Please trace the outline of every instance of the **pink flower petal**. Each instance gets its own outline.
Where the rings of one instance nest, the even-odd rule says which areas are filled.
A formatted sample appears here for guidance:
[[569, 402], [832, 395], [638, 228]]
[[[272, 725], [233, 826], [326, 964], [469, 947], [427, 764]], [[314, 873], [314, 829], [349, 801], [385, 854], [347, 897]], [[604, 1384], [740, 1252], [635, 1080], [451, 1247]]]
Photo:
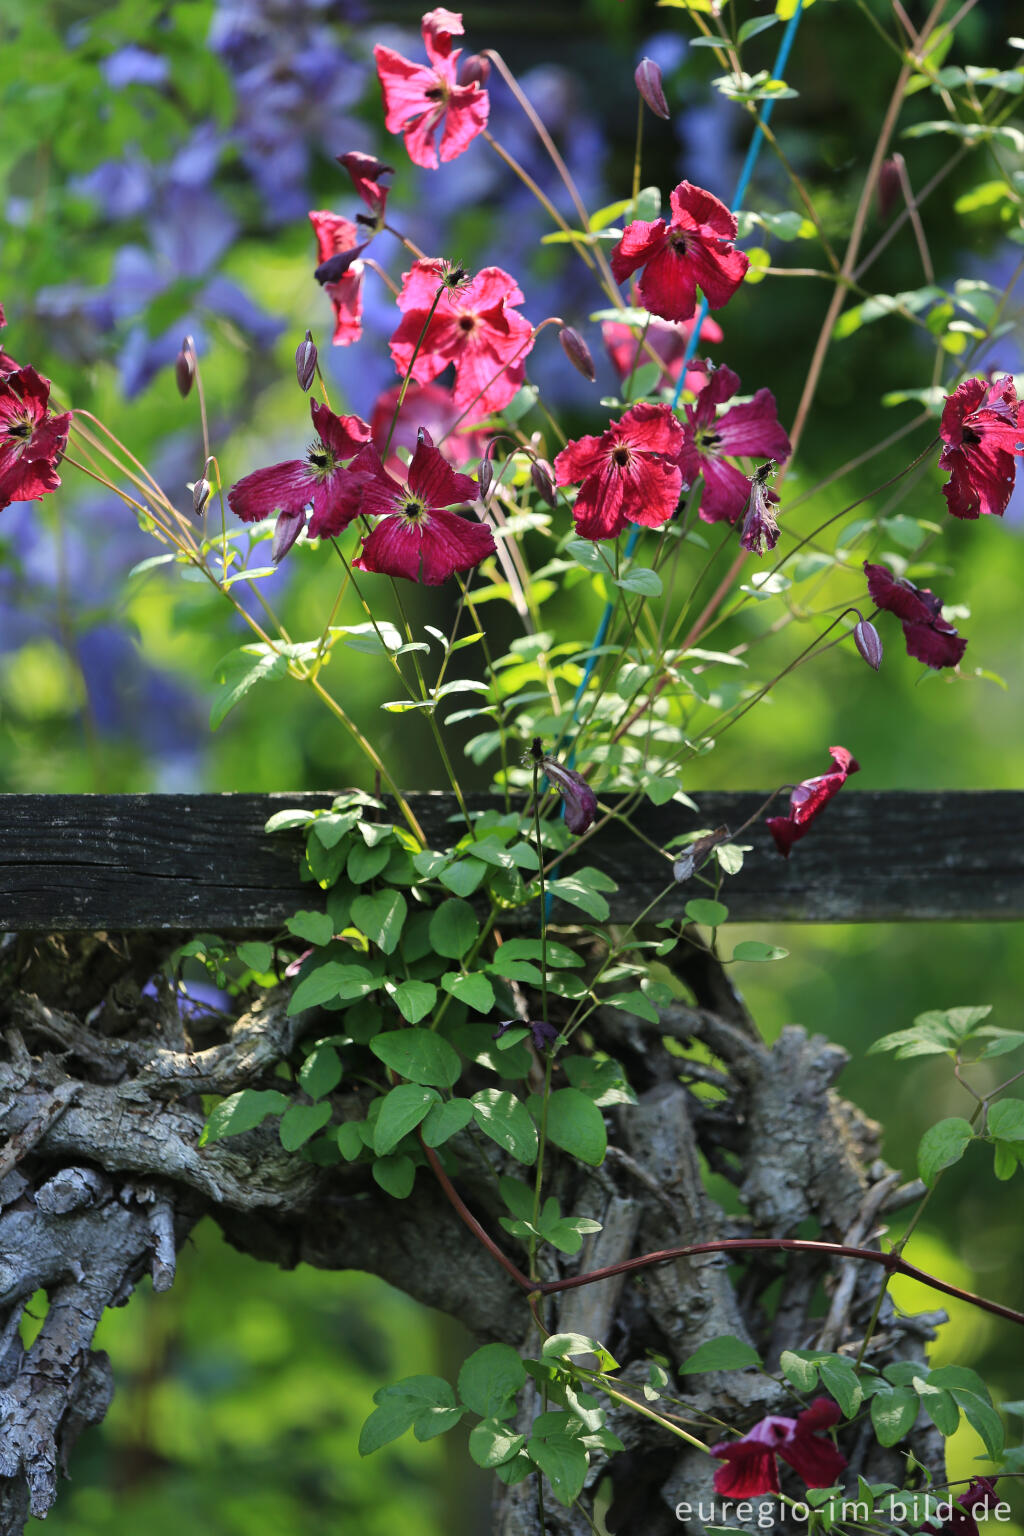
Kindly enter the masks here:
[[316, 483], [306, 461], [288, 461], [252, 472], [233, 485], [228, 492], [228, 506], [243, 522], [255, 522], [279, 512], [299, 513], [312, 499]]

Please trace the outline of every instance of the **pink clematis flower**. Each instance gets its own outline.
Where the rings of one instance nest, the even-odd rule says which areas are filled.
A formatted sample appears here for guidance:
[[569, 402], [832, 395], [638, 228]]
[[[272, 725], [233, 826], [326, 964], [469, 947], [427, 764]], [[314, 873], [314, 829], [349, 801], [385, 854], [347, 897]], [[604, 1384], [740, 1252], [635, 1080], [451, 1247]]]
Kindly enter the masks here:
[[[412, 452], [417, 444], [419, 427], [425, 427], [434, 441], [444, 439], [444, 455], [457, 467], [482, 457], [486, 443], [486, 434], [476, 430], [465, 431], [461, 425], [456, 427], [460, 413], [449, 390], [437, 384], [419, 385], [412, 382], [407, 390], [391, 437], [389, 455], [384, 467], [394, 474], [403, 475], [406, 467], [395, 451], [402, 446]], [[383, 454], [401, 389], [399, 382], [380, 395], [375, 403], [370, 418], [371, 442]]]
[[777, 1456], [787, 1462], [810, 1488], [831, 1487], [848, 1463], [825, 1432], [840, 1420], [839, 1407], [828, 1398], [820, 1397], [795, 1419], [779, 1416], [768, 1416], [755, 1425], [742, 1439], [718, 1443], [711, 1447], [711, 1453], [727, 1462], [714, 1475], [714, 1491], [735, 1499], [746, 1499], [780, 1491]]
[[[682, 370], [683, 358], [696, 321], [693, 317], [687, 321], [675, 323], [653, 319], [647, 328], [646, 341], [663, 363], [663, 371], [657, 383], [657, 388], [671, 387], [677, 381]], [[607, 321], [602, 324], [602, 336], [611, 361], [621, 381], [650, 360], [636, 329], [620, 322]], [[686, 388], [697, 394], [706, 381], [706, 365], [691, 362], [684, 383]], [[716, 344], [724, 339], [722, 328], [715, 320], [706, 316], [701, 325], [699, 341]]]
[[364, 516], [379, 516], [380, 520], [363, 541], [362, 553], [352, 564], [361, 570], [401, 577], [428, 585], [439, 585], [457, 571], [470, 570], [496, 551], [493, 535], [486, 525], [448, 510], [454, 505], [476, 500], [478, 488], [474, 478], [455, 471], [433, 444], [429, 434], [421, 428], [413, 457], [408, 468], [408, 484], [402, 485], [386, 472], [375, 447], [364, 448], [352, 467], [360, 486], [358, 509]]
[[611, 257], [612, 272], [619, 283], [640, 268], [644, 269], [637, 288], [644, 305], [654, 314], [670, 321], [684, 321], [694, 314], [697, 303], [696, 292], [698, 285], [712, 310], [724, 307], [741, 283], [749, 265], [747, 256], [733, 247], [738, 227], [733, 213], [714, 195], [685, 181], [671, 192], [672, 221], [636, 221], [627, 226]]
[[684, 445], [677, 459], [684, 479], [691, 486], [700, 474], [705, 481], [700, 510], [701, 519], [708, 522], [735, 522], [746, 509], [750, 495], [750, 481], [738, 468], [723, 461], [725, 457], [755, 457], [783, 462], [791, 452], [790, 440], [778, 421], [776, 402], [770, 389], [759, 389], [750, 402], [729, 407], [720, 417], [716, 415], [717, 407], [735, 394], [741, 384], [738, 376], [724, 364], [713, 371], [694, 404], [685, 406]]
[[788, 858], [792, 845], [805, 836], [813, 821], [842, 787], [848, 777], [859, 770], [859, 764], [848, 750], [838, 745], [828, 749], [835, 766], [829, 773], [803, 781], [794, 787], [790, 795], [790, 808], [788, 816], [767, 818], [766, 823], [771, 832], [777, 848], [784, 858]]
[[946, 399], [939, 434], [945, 444], [939, 458], [940, 469], [952, 471], [950, 479], [942, 489], [950, 512], [961, 519], [975, 519], [983, 514], [1002, 516], [1012, 493], [1016, 470], [1014, 455], [1024, 452], [1024, 407], [1017, 399], [1012, 377], [1005, 376], [990, 384], [980, 378], [967, 379]]
[[[402, 133], [411, 161], [425, 168], [438, 168], [439, 159], [446, 162], [458, 157], [487, 125], [490, 99], [477, 78], [459, 82], [457, 65], [461, 50], [452, 51], [452, 37], [464, 33], [461, 15], [440, 7], [423, 16], [421, 26], [429, 64], [417, 65], [387, 47], [376, 45], [374, 52], [385, 108], [385, 126], [390, 133]], [[440, 145], [434, 144], [440, 129]]]
[[49, 409], [50, 381], [41, 377], [33, 367], [18, 367], [12, 359], [6, 358], [11, 367], [0, 373], [0, 510], [15, 501], [36, 501], [62, 484], [55, 468], [65, 452], [72, 416], [70, 412], [55, 414]]
[[360, 222], [369, 223], [376, 230], [383, 224], [390, 187], [382, 183], [383, 176], [394, 174], [394, 168], [365, 153], [353, 151], [336, 157], [338, 163], [346, 170], [352, 181], [357, 194], [370, 210], [372, 218], [368, 219], [366, 215], [356, 215]]
[[341, 532], [358, 512], [358, 499], [353, 497], [352, 478], [344, 461], [352, 459], [370, 440], [370, 426], [356, 416], [335, 416], [324, 404], [311, 400], [311, 418], [317, 437], [303, 461], [288, 461], [252, 472], [232, 486], [227, 497], [232, 511], [244, 522], [256, 522], [277, 512], [279, 516], [274, 538], [283, 555], [302, 529], [306, 507], [312, 502], [313, 511], [308, 530], [310, 537], [323, 537]]
[[569, 443], [553, 462], [557, 485], [581, 485], [573, 510], [577, 531], [584, 539], [599, 540], [614, 538], [631, 522], [656, 528], [674, 515], [682, 487], [682, 476], [676, 461], [683, 441], [682, 426], [666, 404], [640, 403], [626, 412], [618, 422], [612, 422], [600, 437], [587, 436]]
[[513, 306], [523, 302], [523, 295], [512, 276], [498, 267], [484, 267], [476, 277], [441, 296], [413, 362], [413, 356], [438, 290], [448, 276], [444, 264], [435, 260], [418, 260], [404, 277], [397, 303], [403, 317], [389, 344], [398, 373], [404, 374], [412, 362], [412, 378], [420, 383], [431, 383], [449, 363], [455, 364], [454, 401], [460, 412], [469, 411], [467, 422], [478, 421], [507, 404], [520, 388], [524, 377], [524, 358], [533, 347], [533, 331], [529, 322]]
[[876, 607], [895, 614], [902, 623], [908, 654], [934, 669], [957, 666], [964, 655], [967, 640], [959, 636], [954, 626], [942, 618], [942, 600], [928, 589], [920, 589], [905, 579], [896, 579], [885, 566], [863, 562], [870, 596]]
[[[362, 290], [364, 266], [358, 255], [367, 242], [358, 243], [355, 224], [327, 210], [315, 210], [308, 213], [318, 243], [318, 261], [317, 276], [331, 300], [335, 316], [334, 345], [346, 346], [358, 341], [362, 333]], [[333, 259], [347, 257], [348, 261]]]

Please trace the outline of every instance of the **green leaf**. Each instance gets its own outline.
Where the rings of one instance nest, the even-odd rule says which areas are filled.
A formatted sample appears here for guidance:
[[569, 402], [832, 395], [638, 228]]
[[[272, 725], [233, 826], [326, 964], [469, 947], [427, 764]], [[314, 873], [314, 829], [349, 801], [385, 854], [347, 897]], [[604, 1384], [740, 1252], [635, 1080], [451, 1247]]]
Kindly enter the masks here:
[[488, 977], [478, 972], [466, 974], [457, 972], [448, 972], [441, 978], [441, 984], [445, 991], [481, 1014], [488, 1014], [493, 1011], [495, 1004], [495, 996], [493, 987]]
[[479, 1424], [469, 1434], [469, 1452], [475, 1464], [485, 1469], [493, 1469], [513, 1459], [526, 1443], [526, 1436], [515, 1432], [495, 1419], [485, 1419]]
[[416, 1024], [432, 1011], [437, 1001], [437, 989], [434, 984], [413, 979], [409, 979], [395, 986], [391, 994], [400, 1012], [409, 1023]]
[[1014, 1099], [1000, 1101], [990, 1106], [987, 1117], [986, 1128], [988, 1134], [998, 1140], [1014, 1142], [1024, 1141], [1024, 1101]]
[[379, 1034], [370, 1041], [370, 1048], [377, 1057], [400, 1076], [412, 1082], [434, 1087], [453, 1087], [461, 1072], [461, 1061], [454, 1047], [442, 1037], [426, 1029], [408, 1029]]
[[358, 1447], [360, 1456], [368, 1455], [397, 1438], [415, 1424], [420, 1440], [430, 1436], [419, 1433], [420, 1427], [428, 1424], [439, 1413], [457, 1415], [444, 1427], [449, 1427], [461, 1417], [461, 1411], [456, 1408], [454, 1392], [447, 1381], [433, 1376], [422, 1375], [410, 1377], [378, 1390], [374, 1395], [374, 1402], [379, 1405], [363, 1424]]
[[578, 1498], [583, 1487], [589, 1463], [587, 1453], [577, 1437], [557, 1433], [543, 1440], [533, 1435], [525, 1448], [531, 1460], [547, 1477], [555, 1497], [562, 1505], [569, 1506]]
[[223, 658], [214, 670], [220, 686], [211, 707], [210, 726], [214, 731], [229, 713], [259, 681], [282, 678], [287, 672], [288, 662], [285, 656], [261, 643], [241, 647]]
[[955, 1432], [960, 1422], [960, 1410], [955, 1400], [949, 1392], [943, 1389], [934, 1388], [931, 1383], [918, 1382], [915, 1387], [920, 1396], [921, 1403], [938, 1430], [947, 1438]]
[[735, 946], [732, 956], [732, 960], [748, 962], [768, 962], [788, 957], [789, 951], [784, 948], [766, 943], [762, 941], [749, 940], [741, 942]]
[[691, 921], [710, 927], [716, 927], [726, 922], [728, 918], [728, 908], [720, 902], [706, 899], [694, 899], [686, 903], [685, 910], [686, 915]]
[[362, 966], [335, 961], [326, 961], [307, 972], [294, 989], [287, 1010], [289, 1016], [318, 1005], [338, 1000], [351, 1001], [364, 996], [374, 989], [375, 981], [369, 970]]
[[569, 1087], [553, 1091], [548, 1100], [547, 1135], [549, 1140], [588, 1165], [599, 1166], [604, 1158], [607, 1147], [607, 1135], [602, 1114], [592, 1100], [577, 1088]]
[[373, 1147], [378, 1156], [385, 1156], [394, 1150], [403, 1137], [415, 1128], [426, 1116], [431, 1107], [440, 1103], [439, 1096], [436, 1090], [411, 1083], [404, 1083], [393, 1088], [384, 1097], [374, 1125]]
[[441, 883], [458, 897], [466, 897], [476, 891], [487, 873], [486, 863], [474, 858], [463, 858], [442, 870], [439, 877]]
[[952, 1394], [972, 1428], [976, 1431], [983, 1441], [991, 1459], [997, 1462], [1002, 1458], [1005, 1442], [1004, 1429], [998, 1413], [984, 1398], [969, 1391], [954, 1389]]
[[316, 1047], [307, 1057], [300, 1070], [298, 1080], [300, 1085], [312, 1099], [319, 1100], [332, 1091], [340, 1082], [342, 1075], [342, 1064], [337, 1052], [331, 1044], [323, 1044]]
[[373, 895], [359, 895], [352, 903], [351, 916], [353, 923], [386, 954], [393, 953], [398, 943], [407, 914], [407, 905], [404, 897], [399, 891], [381, 891]]
[[429, 932], [432, 945], [436, 953], [447, 958], [460, 959], [469, 951], [479, 935], [479, 921], [472, 907], [464, 900], [453, 898], [444, 901], [437, 909], [431, 918]]
[[[260, 973], [269, 973], [273, 967], [274, 949], [272, 944], [261, 941], [248, 941], [239, 944], [236, 949], [236, 954], [241, 962], [255, 972]], [[1024, 1041], [1024, 1034], [1020, 1037]]]
[[414, 855], [413, 862], [416, 871], [425, 878], [430, 878], [438, 874], [450, 861], [450, 855], [429, 850], [424, 850]]
[[609, 1371], [618, 1369], [618, 1363], [600, 1341], [589, 1336], [571, 1332], [552, 1334], [544, 1342], [542, 1349], [542, 1358], [562, 1360], [579, 1355], [593, 1354], [598, 1357], [600, 1371]]
[[372, 1165], [371, 1171], [374, 1179], [385, 1192], [398, 1199], [404, 1199], [412, 1192], [415, 1176], [415, 1166], [411, 1159], [401, 1154], [393, 1153], [386, 1156], [377, 1158]]
[[422, 1131], [423, 1141], [430, 1147], [438, 1147], [469, 1124], [473, 1117], [472, 1107], [468, 1100], [456, 1098], [446, 1102], [434, 1104], [423, 1123]]
[[355, 1121], [346, 1121], [336, 1127], [336, 1139], [339, 1150], [343, 1158], [350, 1162], [359, 1157], [364, 1149], [365, 1145], [360, 1127], [363, 1122]]
[[258, 1127], [269, 1115], [282, 1113], [287, 1107], [289, 1102], [285, 1094], [277, 1090], [261, 1090], [245, 1089], [228, 1096], [215, 1106], [209, 1116], [200, 1138], [199, 1145], [204, 1146], [228, 1136], [240, 1134]]
[[968, 1121], [960, 1117], [950, 1117], [939, 1122], [926, 1131], [920, 1142], [918, 1152], [918, 1170], [921, 1178], [929, 1186], [933, 1184], [939, 1172], [959, 1161], [967, 1147], [974, 1138], [974, 1132]]
[[280, 1138], [282, 1146], [288, 1152], [295, 1151], [326, 1125], [330, 1119], [332, 1111], [329, 1103], [322, 1101], [311, 1105], [293, 1104], [286, 1110], [280, 1123]]
[[294, 809], [276, 812], [265, 823], [264, 831], [269, 834], [305, 826], [315, 819], [315, 812]]
[[481, 1130], [518, 1161], [531, 1164], [536, 1158], [538, 1147], [537, 1129], [524, 1104], [507, 1090], [487, 1089], [479, 1092], [471, 1097], [474, 1119]]
[[780, 1355], [780, 1367], [785, 1377], [801, 1392], [811, 1391], [816, 1385], [818, 1378], [818, 1368], [816, 1363], [803, 1357], [803, 1352], [785, 1350]]
[[547, 891], [554, 897], [583, 910], [598, 921], [606, 921], [610, 914], [610, 908], [608, 902], [578, 875], [554, 879], [547, 881]]
[[[662, 594], [662, 583], [656, 572], [652, 569], [638, 568], [631, 568], [626, 575], [616, 579], [614, 584], [628, 592], [637, 593], [647, 597], [656, 597]], [[655, 383], [660, 375], [659, 365], [651, 365], [655, 372]]]
[[511, 1346], [503, 1343], [491, 1343], [483, 1346], [470, 1355], [463, 1364], [458, 1377], [458, 1392], [462, 1402], [483, 1418], [502, 1420], [509, 1418], [515, 1412], [515, 1397], [528, 1378], [520, 1356]]
[[761, 1366], [762, 1362], [758, 1352], [749, 1344], [732, 1335], [723, 1335], [707, 1341], [703, 1344], [677, 1368], [680, 1375], [718, 1371], [729, 1371]]
[[824, 1386], [840, 1405], [845, 1417], [850, 1418], [856, 1413], [863, 1398], [863, 1389], [852, 1362], [844, 1357], [832, 1355], [820, 1359], [818, 1364], [821, 1381]]
[[780, 18], [777, 14], [750, 19], [741, 25], [737, 34], [737, 41], [741, 45], [748, 40], [778, 23]]

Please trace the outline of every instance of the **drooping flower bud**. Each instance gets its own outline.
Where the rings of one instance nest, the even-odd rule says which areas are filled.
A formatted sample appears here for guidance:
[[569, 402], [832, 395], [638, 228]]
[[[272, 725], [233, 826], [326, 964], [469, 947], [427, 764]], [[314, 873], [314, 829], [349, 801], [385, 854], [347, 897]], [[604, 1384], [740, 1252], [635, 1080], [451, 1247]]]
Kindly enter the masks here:
[[459, 67], [458, 82], [460, 86], [467, 86], [476, 83], [482, 88], [487, 85], [491, 71], [490, 61], [482, 55], [470, 55], [463, 60]]
[[195, 357], [194, 342], [192, 336], [186, 336], [183, 341], [182, 346], [175, 360], [174, 369], [177, 388], [182, 398], [186, 398], [191, 390], [195, 374]]
[[576, 369], [590, 382], [594, 382], [596, 378], [596, 370], [592, 355], [583, 336], [573, 327], [563, 327], [559, 332], [559, 339], [566, 356]]
[[670, 110], [664, 93], [661, 70], [657, 63], [646, 56], [636, 68], [634, 78], [639, 93], [645, 103], [654, 114], [664, 119], [670, 119]]
[[880, 218], [884, 220], [888, 218], [901, 194], [901, 176], [902, 156], [897, 154], [883, 161], [879, 170], [876, 190]]
[[868, 620], [861, 619], [854, 628], [854, 637], [856, 648], [864, 660], [877, 671], [880, 667], [883, 655], [883, 645], [879, 634], [875, 626]]
[[552, 507], [557, 506], [557, 497], [554, 485], [551, 467], [544, 460], [532, 459], [530, 466], [530, 475], [532, 483], [538, 495]]
[[571, 833], [579, 836], [592, 825], [597, 815], [597, 798], [595, 792], [580, 774], [563, 766], [553, 757], [543, 756], [539, 766], [559, 791], [563, 800], [566, 825]]
[[207, 477], [213, 458], [207, 458], [202, 476], [192, 485], [193, 509], [197, 517], [203, 514], [211, 494], [211, 485]]
[[477, 473], [480, 497], [481, 501], [486, 500], [493, 478], [493, 467], [490, 457], [488, 448], [480, 462]]
[[305, 525], [306, 515], [304, 509], [297, 512], [281, 512], [276, 521], [272, 544], [271, 558], [274, 565], [278, 565], [291, 548]]
[[318, 354], [309, 329], [307, 329], [304, 340], [300, 344], [296, 351], [295, 357], [297, 380], [303, 392], [308, 392], [311, 386], [316, 373]]

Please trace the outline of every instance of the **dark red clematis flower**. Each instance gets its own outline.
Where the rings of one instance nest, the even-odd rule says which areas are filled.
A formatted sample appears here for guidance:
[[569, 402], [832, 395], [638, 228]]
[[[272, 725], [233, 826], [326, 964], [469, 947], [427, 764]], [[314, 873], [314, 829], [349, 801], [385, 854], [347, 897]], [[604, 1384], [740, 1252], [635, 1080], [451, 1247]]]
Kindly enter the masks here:
[[776, 401], [770, 389], [760, 388], [749, 403], [734, 405], [718, 416], [717, 407], [736, 393], [741, 383], [735, 372], [723, 365], [713, 370], [693, 405], [685, 405], [684, 442], [677, 461], [685, 481], [691, 486], [700, 474], [705, 480], [699, 515], [705, 522], [736, 521], [746, 509], [750, 495], [750, 480], [736, 466], [724, 462], [724, 458], [755, 457], [784, 462], [791, 452], [790, 442], [778, 419]]
[[324, 288], [331, 300], [335, 317], [335, 328], [332, 340], [334, 345], [346, 346], [358, 341], [362, 333], [362, 290], [364, 266], [357, 253], [367, 242], [358, 243], [355, 224], [327, 210], [313, 210], [308, 215], [316, 236], [318, 247], [318, 272], [335, 257], [353, 253], [346, 269], [332, 279], [322, 281]]
[[948, 1519], [939, 1524], [934, 1521], [926, 1521], [917, 1529], [926, 1536], [971, 1536], [979, 1536], [976, 1514], [987, 1516], [995, 1496], [997, 1479], [980, 1477], [971, 1481], [968, 1487], [957, 1496], [951, 1488], [948, 1496], [954, 1505]]
[[312, 422], [318, 436], [302, 461], [288, 461], [252, 472], [231, 487], [227, 498], [232, 511], [244, 522], [256, 522], [277, 512], [279, 529], [275, 530], [275, 542], [284, 545], [283, 554], [300, 533], [306, 507], [312, 502], [313, 512], [308, 529], [310, 538], [336, 534], [346, 527], [358, 511], [358, 498], [353, 498], [351, 476], [345, 463], [370, 441], [370, 427], [357, 416], [336, 416], [325, 406], [314, 400], [310, 402]]
[[902, 623], [908, 654], [935, 669], [958, 666], [964, 654], [968, 641], [959, 636], [954, 626], [942, 618], [942, 600], [928, 589], [920, 589], [905, 579], [897, 579], [885, 566], [863, 562], [870, 596], [877, 608], [894, 613]]
[[403, 317], [389, 344], [397, 370], [404, 375], [412, 361], [412, 379], [429, 384], [451, 362], [455, 367], [453, 399], [460, 412], [469, 410], [467, 422], [478, 421], [507, 404], [521, 387], [524, 375], [524, 359], [533, 346], [533, 327], [513, 306], [523, 302], [523, 295], [512, 276], [497, 266], [484, 268], [475, 278], [441, 295], [413, 363], [413, 355], [439, 288], [449, 275], [442, 261], [419, 259], [405, 276], [397, 302]]
[[[407, 390], [391, 437], [389, 455], [384, 467], [397, 475], [404, 475], [406, 466], [395, 451], [402, 447], [414, 452], [419, 428], [425, 427], [434, 441], [444, 440], [444, 454], [457, 467], [482, 457], [486, 443], [486, 435], [478, 430], [465, 431], [461, 425], [456, 426], [460, 413], [449, 390], [438, 384], [419, 385], [411, 382]], [[383, 454], [402, 386], [396, 384], [378, 397], [370, 416], [371, 442]]]
[[[382, 183], [382, 176], [394, 174], [394, 168], [365, 153], [353, 151], [336, 157], [338, 162], [349, 174], [356, 192], [369, 209], [373, 217], [370, 221], [377, 229], [383, 223], [390, 187]], [[360, 215], [361, 220], [366, 221], [366, 216]]]
[[72, 417], [70, 412], [55, 414], [49, 409], [50, 381], [41, 377], [34, 368], [14, 366], [0, 374], [0, 510], [16, 501], [33, 501], [55, 490], [61, 483], [56, 467], [64, 453]]
[[[424, 168], [438, 168], [439, 159], [446, 162], [458, 157], [487, 125], [490, 98], [476, 78], [459, 83], [458, 62], [461, 50], [452, 51], [452, 37], [463, 34], [462, 15], [440, 7], [423, 16], [421, 26], [429, 64], [420, 66], [381, 44], [373, 49], [386, 111], [385, 124], [389, 132], [402, 134], [411, 160]], [[440, 145], [434, 144], [441, 129]]]
[[[682, 370], [683, 359], [696, 321], [692, 316], [688, 321], [673, 323], [654, 318], [646, 329], [646, 341], [664, 364], [657, 388], [669, 388], [677, 381]], [[635, 328], [616, 321], [607, 321], [602, 324], [602, 336], [611, 361], [622, 381], [650, 359]], [[707, 372], [707, 365], [692, 363], [686, 374], [685, 386], [695, 394], [704, 386]], [[700, 342], [717, 343], [723, 340], [722, 327], [707, 315], [702, 322], [699, 335]]]
[[952, 471], [950, 479], [942, 489], [950, 512], [961, 519], [977, 519], [981, 514], [1003, 515], [1012, 493], [1016, 470], [1015, 455], [1024, 452], [1024, 405], [1018, 402], [1012, 377], [1005, 376], [990, 384], [978, 377], [964, 381], [946, 400], [939, 432], [944, 444], [939, 461], [940, 469]]
[[682, 476], [676, 461], [683, 439], [682, 426], [666, 404], [641, 403], [631, 408], [599, 437], [587, 436], [569, 443], [553, 462], [557, 485], [579, 484], [581, 488], [572, 511], [578, 533], [588, 540], [614, 539], [630, 522], [658, 528], [674, 514], [682, 487]]
[[727, 1462], [714, 1475], [715, 1492], [737, 1499], [746, 1499], [780, 1491], [777, 1456], [787, 1462], [810, 1488], [831, 1487], [846, 1466], [846, 1459], [824, 1432], [840, 1421], [840, 1408], [828, 1398], [820, 1397], [795, 1419], [779, 1416], [767, 1416], [741, 1439], [711, 1446], [711, 1453]]
[[612, 272], [619, 283], [640, 268], [644, 268], [637, 287], [644, 306], [654, 314], [670, 321], [685, 321], [696, 312], [698, 285], [711, 310], [724, 307], [741, 283], [750, 263], [746, 255], [733, 247], [738, 227], [734, 216], [722, 202], [712, 194], [685, 181], [671, 192], [672, 221], [636, 221], [627, 226], [611, 257]]
[[794, 787], [790, 795], [790, 810], [788, 816], [767, 818], [766, 823], [771, 832], [778, 851], [787, 859], [793, 844], [805, 836], [813, 821], [842, 787], [848, 777], [859, 770], [860, 765], [848, 750], [840, 746], [833, 746], [828, 749], [835, 766], [829, 773], [803, 781]]
[[460, 516], [447, 508], [476, 500], [478, 489], [474, 478], [455, 471], [433, 444], [429, 434], [421, 428], [413, 457], [408, 468], [408, 483], [403, 485], [387, 473], [375, 448], [367, 446], [353, 463], [354, 478], [360, 482], [358, 509], [363, 515], [381, 517], [371, 533], [363, 538], [362, 553], [352, 564], [361, 570], [401, 577], [428, 585], [439, 585], [457, 571], [470, 570], [496, 551], [493, 535], [485, 524]]

